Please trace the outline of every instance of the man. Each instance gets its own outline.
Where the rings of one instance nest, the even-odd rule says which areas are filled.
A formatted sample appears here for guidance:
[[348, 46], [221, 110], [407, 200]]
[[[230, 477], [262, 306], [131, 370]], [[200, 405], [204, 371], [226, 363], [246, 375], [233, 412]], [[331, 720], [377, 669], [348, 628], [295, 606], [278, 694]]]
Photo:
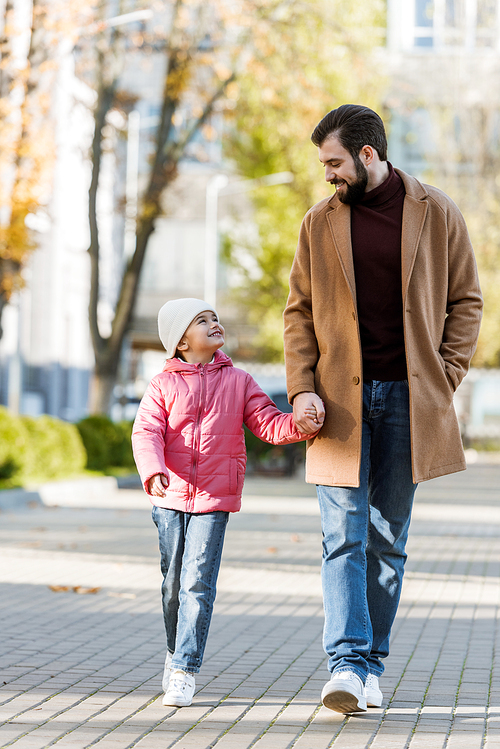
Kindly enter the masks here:
[[396, 169], [387, 160], [387, 143], [382, 119], [364, 106], [344, 105], [326, 115], [311, 134], [328, 182], [336, 186], [336, 193], [313, 207], [304, 218], [290, 278], [290, 293], [285, 312], [285, 348], [288, 393], [299, 429], [305, 430], [312, 407], [320, 420], [327, 412], [322, 432], [308, 445], [306, 481], [317, 484], [323, 531], [322, 579], [325, 615], [324, 642], [331, 678], [322, 691], [323, 705], [347, 714], [381, 704], [383, 699], [378, 680], [383, 671], [382, 659], [388, 655], [390, 632], [399, 601], [413, 497], [417, 483], [466, 468], [452, 395], [465, 375], [478, 338], [482, 304], [474, 256], [463, 217], [452, 200], [440, 191]]

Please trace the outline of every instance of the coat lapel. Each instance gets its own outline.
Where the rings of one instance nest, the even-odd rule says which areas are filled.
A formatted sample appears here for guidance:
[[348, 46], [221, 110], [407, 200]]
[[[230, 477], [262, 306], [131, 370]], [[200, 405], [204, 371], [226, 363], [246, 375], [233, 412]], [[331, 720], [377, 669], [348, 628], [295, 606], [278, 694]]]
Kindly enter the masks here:
[[[428, 208], [427, 201], [421, 199], [426, 197], [427, 193], [423, 186], [414, 178], [410, 177], [399, 170], [395, 170], [405, 181], [406, 194], [404, 204], [402, 222], [402, 276], [403, 298], [405, 298], [414, 264], [418, 246]], [[356, 291], [354, 267], [351, 245], [351, 223], [350, 206], [341, 203], [334, 195], [331, 202], [332, 208], [326, 214], [335, 247], [347, 282], [355, 304], [356, 302]]]
[[347, 282], [355, 304], [356, 302], [356, 292], [354, 266], [351, 245], [351, 220], [350, 207], [338, 201], [338, 205], [333, 207], [327, 214], [328, 223], [331, 231], [334, 244]]
[[419, 242], [428, 208], [428, 202], [419, 200], [407, 194], [404, 201], [402, 224], [402, 239], [401, 244], [402, 266], [402, 278], [403, 300], [406, 296]]

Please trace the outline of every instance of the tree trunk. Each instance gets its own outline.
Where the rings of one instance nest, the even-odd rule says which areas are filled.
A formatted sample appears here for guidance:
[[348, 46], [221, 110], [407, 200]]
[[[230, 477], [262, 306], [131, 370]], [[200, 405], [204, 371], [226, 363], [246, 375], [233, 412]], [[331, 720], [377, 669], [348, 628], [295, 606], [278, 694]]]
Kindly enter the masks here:
[[215, 104], [221, 97], [234, 76], [229, 77], [216, 88], [198, 117], [179, 138], [172, 140], [173, 120], [189, 84], [193, 59], [182, 40], [183, 32], [176, 28], [177, 18], [184, 0], [177, 0], [174, 11], [172, 39], [177, 41], [170, 46], [164, 83], [162, 107], [155, 145], [155, 154], [151, 161], [151, 170], [137, 221], [135, 250], [124, 272], [110, 336], [104, 339], [99, 332], [97, 310], [99, 295], [99, 228], [97, 222], [97, 197], [102, 151], [102, 131], [108, 111], [112, 106], [118, 80], [118, 74], [112, 79], [106, 79], [103, 69], [107, 61], [104, 56], [99, 60], [98, 73], [100, 82], [97, 106], [94, 114], [95, 128], [92, 150], [92, 180], [89, 192], [89, 217], [91, 236], [89, 251], [91, 259], [91, 287], [89, 309], [90, 327], [96, 362], [89, 407], [92, 414], [109, 413], [113, 388], [118, 370], [122, 344], [131, 322], [149, 238], [154, 231], [156, 219], [162, 214], [162, 195], [166, 187], [173, 182], [177, 174], [178, 164], [188, 145], [213, 112]]
[[92, 375], [89, 396], [89, 410], [91, 414], [108, 414], [110, 409], [114, 386], [116, 381], [117, 372], [112, 369], [105, 371], [96, 367]]

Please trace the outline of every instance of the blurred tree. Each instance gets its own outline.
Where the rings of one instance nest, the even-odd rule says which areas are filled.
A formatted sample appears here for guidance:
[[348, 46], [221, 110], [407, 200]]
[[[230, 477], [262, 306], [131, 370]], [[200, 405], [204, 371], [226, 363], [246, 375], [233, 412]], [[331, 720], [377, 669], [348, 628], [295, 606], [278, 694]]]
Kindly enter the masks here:
[[[212, 115], [217, 111], [235, 111], [234, 126], [243, 134], [239, 148], [236, 141], [231, 151], [245, 177], [290, 168], [299, 175], [292, 197], [267, 207], [262, 203], [258, 220], [271, 222], [261, 262], [267, 258], [280, 294], [268, 282], [270, 272], [262, 282], [257, 303], [265, 311], [271, 298], [276, 317], [283, 294], [285, 273], [298, 226], [298, 216], [308, 208], [316, 191], [313, 183], [322, 179], [310, 169], [311, 153], [300, 148], [315, 121], [343, 96], [356, 96], [366, 89], [358, 82], [369, 77], [361, 56], [372, 44], [383, 2], [372, 0], [361, 9], [353, 0], [339, 0], [333, 12], [327, 0], [173, 0], [161, 3], [151, 2], [153, 10], [160, 8], [167, 17], [163, 35], [154, 30], [109, 26], [105, 14], [109, 4], [101, 4], [97, 37], [90, 50], [94, 63], [87, 68], [95, 74], [96, 102], [94, 109], [95, 129], [91, 151], [92, 177], [89, 194], [91, 281], [89, 315], [95, 362], [90, 399], [90, 412], [95, 414], [107, 412], [117, 375], [123, 341], [130, 324], [147, 247], [157, 219], [164, 213], [163, 194], [177, 177], [178, 166], [200, 133], [209, 140], [213, 135]], [[166, 59], [158, 127], [137, 212], [135, 245], [129, 258], [124, 258], [124, 270], [109, 332], [102, 324], [98, 315], [103, 294], [101, 282], [103, 259], [98, 216], [98, 196], [110, 120], [114, 109], [125, 116], [133, 103], [130, 93], [121, 88], [134, 48], [145, 55], [163, 53]], [[277, 240], [274, 235], [286, 211], [293, 213], [286, 225], [287, 236]], [[123, 1], [112, 6], [118, 14], [140, 7]]]
[[[426, 106], [433, 129], [434, 152], [430, 158], [432, 164], [431, 178], [455, 200], [464, 214], [475, 251], [484, 301], [484, 313], [477, 350], [472, 363], [477, 367], [500, 367], [500, 149], [498, 137], [498, 127], [500, 120], [500, 103], [497, 96], [490, 96], [489, 100], [467, 106], [461, 101], [453, 106], [431, 103]], [[463, 96], [475, 86], [473, 82], [464, 87]]]
[[14, 1], [7, 0], [4, 12], [3, 30], [0, 42], [0, 204], [0, 322], [3, 309], [14, 291], [22, 285], [21, 272], [28, 256], [36, 245], [27, 223], [28, 214], [35, 214], [47, 198], [53, 154], [53, 146], [48, 116], [49, 100], [47, 93], [51, 80], [49, 61], [51, 50], [50, 32], [46, 23], [46, 5], [38, 0], [32, 1], [29, 49], [24, 61], [15, 46], [21, 32], [16, 23]]
[[[244, 37], [250, 32], [238, 22], [240, 12], [245, 11], [248, 24], [249, 3], [245, 0], [235, 3], [214, 0], [210, 3], [194, 0], [177, 0], [158, 4], [169, 15], [165, 34], [128, 33], [121, 27], [107, 28], [103, 17], [100, 37], [94, 46], [97, 98], [94, 110], [95, 129], [91, 152], [92, 164], [92, 179], [89, 192], [89, 218], [91, 237], [89, 252], [91, 260], [91, 288], [89, 309], [90, 327], [95, 357], [95, 364], [90, 399], [90, 410], [92, 414], [107, 413], [117, 374], [123, 340], [130, 323], [149, 238], [154, 231], [157, 218], [163, 214], [162, 196], [165, 190], [176, 178], [179, 162], [197, 134], [210, 127], [210, 118], [215, 109], [223, 100], [241, 62]], [[103, 335], [99, 325], [101, 253], [98, 218], [98, 193], [108, 117], [113, 108], [126, 113], [131, 97], [120, 89], [120, 82], [127, 60], [127, 55], [133, 47], [147, 53], [162, 51], [166, 62], [160, 111], [153, 152], [150, 158], [146, 187], [140, 199], [136, 224], [135, 246], [130, 258], [125, 258], [125, 266], [109, 335]], [[251, 2], [253, 12], [264, 14], [268, 3]], [[127, 8], [121, 2], [119, 13]]]
[[0, 38], [0, 338], [2, 334], [1, 320], [3, 309], [14, 291], [23, 286], [22, 271], [36, 245], [33, 228], [37, 213], [47, 205], [50, 197], [52, 174], [55, 157], [54, 124], [51, 114], [52, 94], [62, 39], [76, 27], [86, 11], [79, 8], [76, 0], [5, 0]]
[[500, 150], [498, 136], [498, 127], [500, 120], [500, 103], [493, 98], [471, 107], [460, 107], [458, 111], [443, 107], [431, 111], [440, 143], [439, 153], [449, 158], [440, 160], [439, 183], [455, 200], [464, 214], [476, 255], [484, 302], [484, 315], [473, 365], [477, 367], [500, 367], [500, 245]]
[[374, 0], [360, 3], [355, 0], [339, 0], [333, 4], [327, 0], [303, 0], [298, 4], [283, 4], [273, 26], [254, 39], [254, 54], [244, 74], [239, 77], [237, 106], [232, 110], [232, 129], [227, 140], [227, 154], [235, 161], [240, 173], [249, 179], [284, 170], [293, 172], [294, 180], [290, 185], [259, 189], [251, 192], [259, 234], [257, 240], [252, 241], [235, 233], [226, 237], [224, 251], [226, 262], [234, 265], [241, 277], [239, 300], [247, 308], [250, 320], [259, 327], [250, 355], [262, 361], [281, 361], [283, 357], [283, 332], [282, 315], [288, 293], [288, 279], [302, 217], [314, 203], [333, 192], [325, 183], [316, 152], [310, 141], [310, 134], [317, 123], [327, 112], [343, 103], [362, 103], [379, 110], [384, 79], [374, 53], [384, 42], [385, 25], [384, 3]]
[[472, 362], [475, 367], [500, 366], [500, 143], [499, 138], [500, 116], [500, 89], [497, 84], [500, 74], [500, 57], [488, 48], [487, 35], [494, 31], [497, 2], [473, 5], [471, 16], [448, 16], [445, 30], [436, 37], [437, 43], [422, 55], [422, 48], [394, 48], [394, 57], [389, 61], [391, 80], [387, 99], [394, 125], [394, 143], [401, 156], [420, 177], [448, 193], [455, 201], [465, 217], [476, 256], [485, 304], [477, 351]]

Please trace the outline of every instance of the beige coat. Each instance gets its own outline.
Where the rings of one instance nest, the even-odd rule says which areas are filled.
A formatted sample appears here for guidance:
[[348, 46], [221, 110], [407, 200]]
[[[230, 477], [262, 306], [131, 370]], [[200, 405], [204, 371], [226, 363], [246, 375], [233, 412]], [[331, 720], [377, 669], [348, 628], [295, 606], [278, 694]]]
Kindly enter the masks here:
[[[416, 483], [466, 468], [458, 423], [453, 405], [453, 394], [466, 373], [476, 345], [480, 325], [482, 302], [474, 255], [463, 217], [454, 202], [438, 189], [422, 183], [398, 169], [406, 189], [402, 228], [402, 284], [405, 338], [409, 385], [413, 478]], [[290, 277], [290, 292], [285, 312], [285, 354], [289, 400], [302, 391], [316, 392], [324, 401], [326, 410], [325, 424], [319, 435], [308, 443], [306, 481], [329, 486], [358, 486], [362, 429], [362, 360], [357, 315], [355, 279], [350, 239], [350, 209], [334, 196], [314, 206], [305, 216]]]

